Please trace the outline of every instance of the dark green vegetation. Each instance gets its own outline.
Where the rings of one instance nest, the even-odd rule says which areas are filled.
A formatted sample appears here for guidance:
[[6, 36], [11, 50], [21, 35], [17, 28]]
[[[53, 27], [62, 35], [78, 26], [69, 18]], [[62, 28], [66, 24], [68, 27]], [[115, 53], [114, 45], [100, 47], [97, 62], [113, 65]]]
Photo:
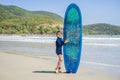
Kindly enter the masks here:
[[[29, 11], [16, 6], [8, 6], [0, 5], [0, 34], [42, 34], [40, 35], [45, 34], [53, 34], [58, 30], [62, 29], [63, 22], [63, 18], [60, 16], [54, 13], [49, 12], [45, 11]], [[101, 34], [101, 35], [105, 34], [110, 35], [120, 35], [120, 26], [111, 25], [109, 24], [100, 23], [98, 24], [84, 25], [83, 28], [83, 34], [87, 35], [89, 34], [90, 36], [90, 34], [94, 35], [98, 34], [97, 35]]]
[[86, 36], [86, 34], [97, 35], [120, 35], [120, 26], [113, 25], [102, 23], [98, 23], [98, 24], [84, 25], [83, 27], [83, 31]]

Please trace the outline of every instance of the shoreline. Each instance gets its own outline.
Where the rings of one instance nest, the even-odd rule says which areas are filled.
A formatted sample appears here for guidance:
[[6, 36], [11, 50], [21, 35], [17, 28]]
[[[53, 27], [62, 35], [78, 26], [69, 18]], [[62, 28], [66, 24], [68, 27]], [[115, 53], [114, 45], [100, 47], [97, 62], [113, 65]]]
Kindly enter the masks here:
[[[12, 35], [8, 36], [10, 35], [3, 36], [5, 35], [0, 35], [0, 41], [4, 41], [15, 42], [24, 42], [29, 43], [27, 42], [40, 43], [53, 43], [51, 44], [55, 43], [56, 37], [51, 35], [50, 36], [46, 36], [44, 35], [45, 36], [38, 35], [40, 36], [36, 35], [28, 35], [24, 36], [20, 35]], [[83, 40], [83, 44], [90, 45], [92, 45], [94, 42], [94, 45], [104, 45], [113, 46], [111, 45], [115, 46], [117, 45], [115, 45], [112, 43], [107, 43], [107, 40], [112, 41], [110, 42], [117, 41], [114, 43], [119, 42], [120, 42], [120, 34], [118, 38], [118, 36], [109, 37], [111, 36], [99, 36], [95, 35], [97, 36], [91, 36], [93, 35], [87, 36], [87, 35], [82, 37], [84, 38], [81, 40]], [[118, 45], [116, 46], [120, 46], [120, 44], [116, 44]], [[97, 39], [98, 42], [96, 42]], [[102, 42], [102, 43], [99, 42], [103, 41]], [[106, 43], [108, 44], [105, 44]]]
[[[120, 72], [119, 69], [120, 71], [119, 59], [120, 57], [118, 56], [119, 54], [118, 52], [120, 51], [119, 48], [119, 41], [113, 45], [109, 45], [108, 42], [110, 43], [110, 42], [114, 43], [111, 41], [107, 41], [105, 44], [101, 41], [102, 42], [98, 42], [98, 39], [97, 41], [97, 45], [96, 43], [96, 39], [93, 43], [93, 40], [86, 40], [87, 44], [86, 45], [83, 41], [83, 50], [82, 54], [80, 67], [85, 67], [91, 69], [96, 69], [114, 76], [119, 77]], [[12, 54], [23, 55], [32, 57], [46, 59], [55, 61], [54, 62], [55, 65], [57, 63], [55, 62], [57, 57], [55, 53], [55, 45], [52, 43], [46, 43], [26, 42], [6, 41], [0, 41], [0, 51], [4, 51], [3, 52]], [[100, 44], [104, 44], [105, 45], [98, 45]], [[114, 42], [116, 42], [115, 40]], [[107, 52], [106, 50], [107, 48]], [[116, 50], [116, 54], [115, 52]]]
[[[0, 66], [1, 64], [0, 69], [1, 73], [0, 74], [0, 79], [3, 80], [32, 80], [36, 79], [49, 80], [71, 80], [69, 79], [74, 80], [89, 80], [87, 79], [92, 80], [119, 80], [120, 78], [120, 77], [116, 77], [105, 73], [97, 70], [81, 67], [79, 69], [77, 73], [78, 74], [69, 74], [63, 73], [57, 74], [54, 73], [54, 69], [56, 65], [56, 62], [53, 60], [46, 58], [39, 58], [23, 55], [21, 55], [17, 54], [19, 55], [9, 53], [1, 52], [0, 53]], [[64, 66], [62, 70], [64, 72], [65, 72]]]

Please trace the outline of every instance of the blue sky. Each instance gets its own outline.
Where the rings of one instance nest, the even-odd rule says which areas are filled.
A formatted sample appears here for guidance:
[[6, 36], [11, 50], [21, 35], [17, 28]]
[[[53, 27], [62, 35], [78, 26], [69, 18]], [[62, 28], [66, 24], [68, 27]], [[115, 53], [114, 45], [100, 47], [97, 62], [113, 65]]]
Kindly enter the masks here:
[[70, 3], [76, 3], [80, 8], [82, 13], [83, 25], [97, 23], [107, 23], [115, 25], [119, 25], [120, 27], [120, 0], [0, 0], [0, 4], [7, 5], [15, 5], [28, 10], [33, 11], [39, 11], [41, 10], [53, 12], [58, 14], [62, 16], [63, 17], [64, 17], [65, 11], [67, 7]]

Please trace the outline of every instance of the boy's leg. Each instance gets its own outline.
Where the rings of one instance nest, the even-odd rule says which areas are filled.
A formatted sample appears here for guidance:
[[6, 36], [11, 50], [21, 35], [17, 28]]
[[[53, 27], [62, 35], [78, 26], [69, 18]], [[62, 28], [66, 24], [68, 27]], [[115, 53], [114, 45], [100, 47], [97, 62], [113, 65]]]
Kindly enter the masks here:
[[58, 55], [58, 60], [57, 67], [56, 68], [62, 67], [61, 66], [61, 62], [62, 64], [63, 59], [61, 54]]
[[58, 61], [56, 69], [56, 73], [58, 73], [59, 68], [61, 68], [61, 63], [62, 65], [63, 58], [61, 54], [59, 54], [58, 57]]
[[60, 63], [58, 68], [58, 72], [62, 73], [61, 72], [61, 69], [63, 58], [62, 54], [61, 56], [60, 54], [59, 59]]
[[59, 56], [58, 54], [59, 60], [59, 64], [58, 68], [60, 68], [62, 64], [63, 58], [64, 57], [60, 54]]

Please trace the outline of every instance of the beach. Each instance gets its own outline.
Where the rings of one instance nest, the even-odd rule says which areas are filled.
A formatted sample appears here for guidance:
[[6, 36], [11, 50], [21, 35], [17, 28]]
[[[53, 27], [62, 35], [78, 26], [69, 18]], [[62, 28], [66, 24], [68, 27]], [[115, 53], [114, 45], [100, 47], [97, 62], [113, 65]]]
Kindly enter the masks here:
[[62, 73], [56, 74], [54, 70], [55, 66], [54, 61], [50, 59], [40, 58], [28, 56], [19, 55], [6, 53], [0, 52], [0, 80], [119, 80], [120, 78], [115, 77], [111, 75], [109, 75], [103, 72], [97, 70], [91, 69], [80, 67], [77, 73], [78, 74], [70, 74], [64, 73], [65, 71], [64, 66], [62, 70], [64, 72]]
[[51, 37], [29, 36], [0, 36], [0, 80], [120, 80], [120, 53], [119, 55], [120, 49], [119, 50], [120, 44], [120, 38], [116, 37], [112, 38], [106, 37], [105, 38], [101, 37], [83, 37], [83, 43], [81, 59], [79, 68], [77, 74], [69, 74], [65, 73], [64, 63], [62, 66], [62, 73], [58, 74], [55, 73], [55, 69], [57, 61], [57, 57], [55, 53], [55, 41], [56, 37]]

